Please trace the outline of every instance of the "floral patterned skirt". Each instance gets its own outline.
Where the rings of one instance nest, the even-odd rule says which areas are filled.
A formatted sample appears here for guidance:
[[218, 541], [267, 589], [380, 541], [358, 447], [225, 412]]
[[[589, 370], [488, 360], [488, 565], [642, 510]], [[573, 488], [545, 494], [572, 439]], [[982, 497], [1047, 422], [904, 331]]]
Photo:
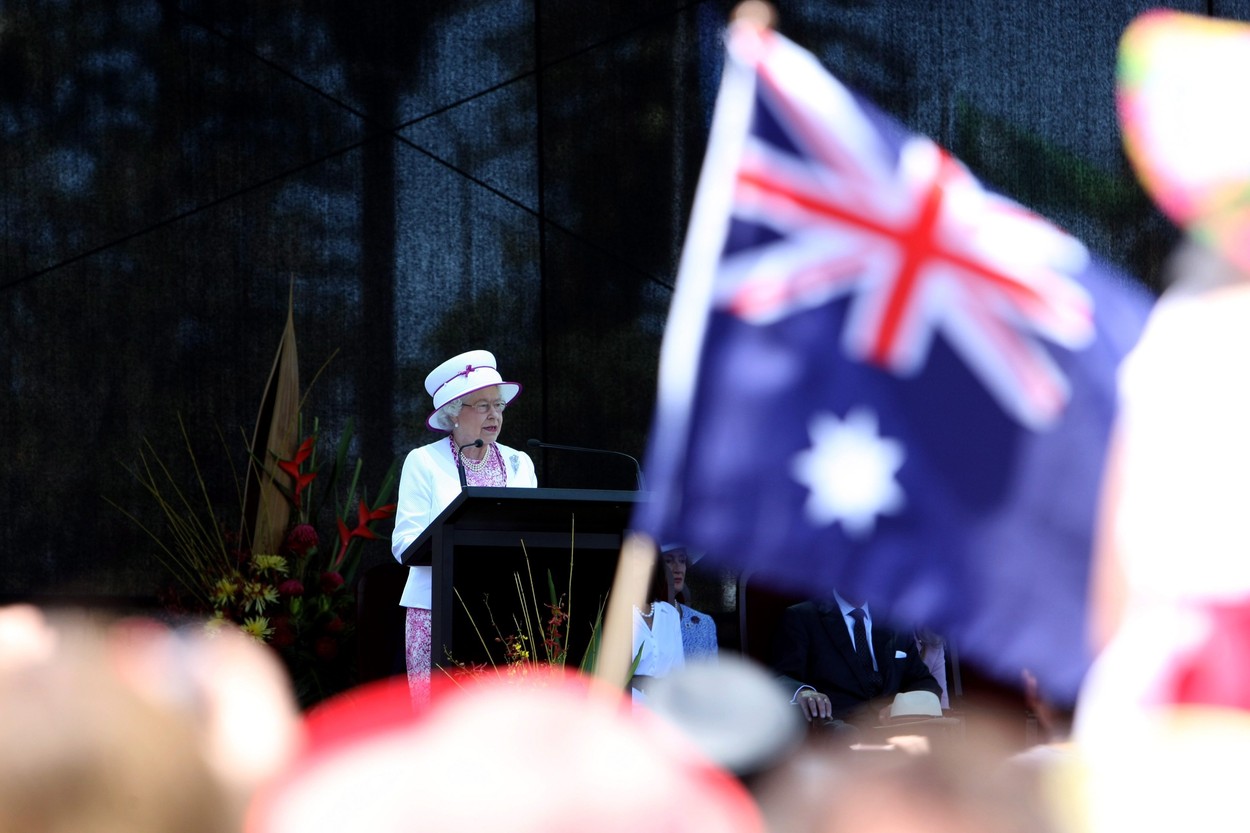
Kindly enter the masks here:
[[431, 650], [432, 623], [431, 610], [422, 608], [407, 608], [405, 635], [405, 652], [408, 683], [414, 708], [423, 708], [428, 705], [430, 696]]

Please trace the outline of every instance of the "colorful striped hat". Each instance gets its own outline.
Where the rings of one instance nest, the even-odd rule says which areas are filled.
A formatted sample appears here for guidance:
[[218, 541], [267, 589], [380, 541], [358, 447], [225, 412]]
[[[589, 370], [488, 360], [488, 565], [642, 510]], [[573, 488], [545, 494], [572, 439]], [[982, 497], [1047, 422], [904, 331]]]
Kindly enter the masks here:
[[1197, 240], [1213, 248], [1245, 271], [1250, 271], [1250, 110], [1244, 103], [1245, 84], [1250, 75], [1250, 25], [1167, 10], [1151, 10], [1134, 19], [1121, 38], [1117, 74], [1117, 103], [1125, 147], [1140, 181], [1162, 211]]

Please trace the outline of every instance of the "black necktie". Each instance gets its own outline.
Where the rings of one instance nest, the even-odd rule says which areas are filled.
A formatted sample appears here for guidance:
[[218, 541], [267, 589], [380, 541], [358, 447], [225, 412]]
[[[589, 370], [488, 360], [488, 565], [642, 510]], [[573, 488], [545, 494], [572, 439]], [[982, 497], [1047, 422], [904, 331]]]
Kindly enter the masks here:
[[865, 612], [860, 608], [855, 608], [850, 613], [854, 620], [853, 634], [857, 656], [873, 686], [874, 691], [880, 689], [882, 680], [880, 675], [874, 668], [865, 622]]

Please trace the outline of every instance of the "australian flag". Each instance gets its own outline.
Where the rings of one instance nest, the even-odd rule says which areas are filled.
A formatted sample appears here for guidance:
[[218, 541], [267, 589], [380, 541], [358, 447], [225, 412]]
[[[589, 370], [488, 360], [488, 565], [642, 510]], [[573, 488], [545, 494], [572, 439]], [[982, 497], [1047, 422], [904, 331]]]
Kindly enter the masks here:
[[808, 53], [772, 31], [742, 21], [730, 27], [726, 65], [662, 351], [657, 411], [647, 455], [651, 499], [639, 509], [634, 525], [661, 540], [683, 540], [715, 561], [800, 593], [862, 595], [894, 622], [922, 625], [945, 635], [978, 667], [1011, 683], [1028, 667], [1057, 700], [1073, 702], [1087, 665], [1086, 592], [1100, 480], [1115, 411], [1116, 367], [1139, 335], [1151, 298], [1136, 282], [1097, 263], [1081, 243], [1043, 218], [983, 187], [960, 162], [930, 140], [909, 133], [842, 86]]

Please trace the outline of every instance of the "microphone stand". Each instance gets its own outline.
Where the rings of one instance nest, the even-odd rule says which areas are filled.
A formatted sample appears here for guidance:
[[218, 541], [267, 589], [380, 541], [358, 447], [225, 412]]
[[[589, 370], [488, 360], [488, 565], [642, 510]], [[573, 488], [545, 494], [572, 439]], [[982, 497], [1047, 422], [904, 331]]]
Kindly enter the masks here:
[[601, 454], [623, 457], [631, 461], [635, 467], [637, 491], [645, 491], [644, 479], [641, 467], [637, 459], [626, 453], [618, 451], [565, 445], [544, 442], [537, 439], [531, 438], [527, 443], [530, 448], [543, 448]]
[[472, 442], [459, 446], [455, 461], [462, 490], [467, 489], [467, 476], [463, 465], [462, 454], [464, 450], [469, 447], [479, 448], [483, 446], [483, 441], [479, 438]]

